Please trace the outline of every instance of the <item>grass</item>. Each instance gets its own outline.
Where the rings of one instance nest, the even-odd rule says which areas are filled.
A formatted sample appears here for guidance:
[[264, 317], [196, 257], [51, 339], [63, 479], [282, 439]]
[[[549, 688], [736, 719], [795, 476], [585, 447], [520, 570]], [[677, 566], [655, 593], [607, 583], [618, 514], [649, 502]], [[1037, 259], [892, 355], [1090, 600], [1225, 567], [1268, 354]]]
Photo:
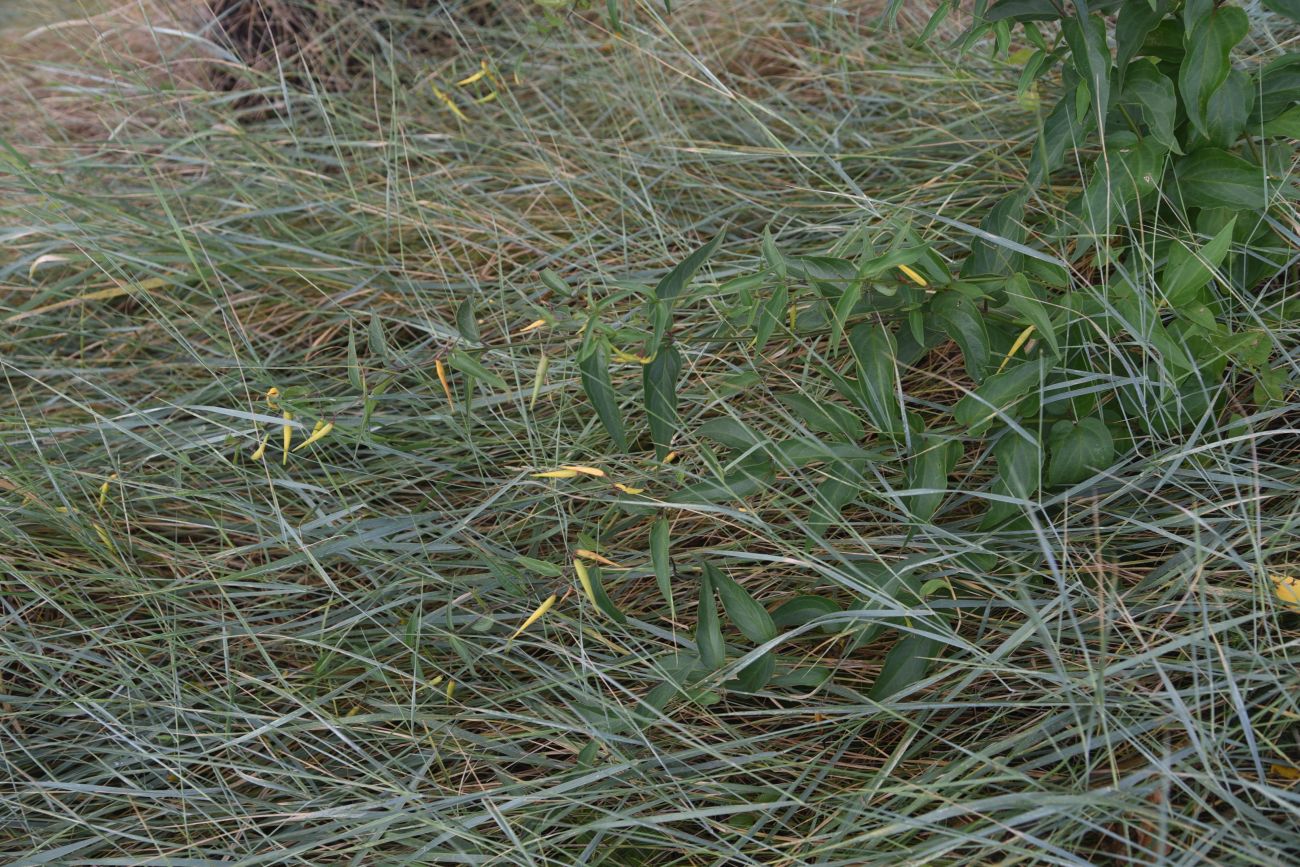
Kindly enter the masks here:
[[[29, 39], [3, 35], [0, 205], [0, 857], [10, 864], [1286, 864], [1297, 858], [1297, 618], [1276, 600], [1267, 574], [1299, 569], [1295, 378], [1294, 268], [1233, 314], [1265, 335], [1292, 388], [1243, 435], [1225, 418], [1128, 448], [1092, 483], [1052, 497], [1028, 531], [976, 531], [991, 464], [979, 449], [963, 454], [933, 522], [913, 523], [889, 499], [909, 483], [884, 465], [868, 472], [877, 497], [850, 505], [830, 529], [810, 523], [807, 502], [823, 470], [785, 469], [740, 501], [693, 505], [673, 496], [685, 484], [725, 474], [728, 458], [695, 433], [703, 421], [728, 416], [770, 433], [804, 426], [778, 395], [833, 399], [819, 367], [840, 362], [824, 328], [781, 329], [760, 352], [728, 326], [741, 307], [725, 281], [760, 266], [760, 236], [769, 225], [787, 252], [826, 254], [899, 218], [955, 259], [988, 207], [1024, 176], [1035, 106], [1017, 99], [1015, 67], [915, 46], [908, 33], [878, 29], [875, 9], [840, 3], [628, 5], [621, 38], [595, 10], [550, 26], [531, 4], [463, 4], [441, 11], [339, 12], [304, 64], [243, 68], [188, 11], [143, 6]], [[719, 565], [768, 607], [806, 591], [834, 597], [867, 621], [917, 612], [867, 579], [905, 563], [951, 585], [948, 627], [914, 626], [942, 642], [942, 658], [919, 683], [882, 702], [868, 698], [891, 638], [851, 650], [842, 636], [803, 632], [779, 648], [790, 667], [831, 669], [825, 684], [745, 695], [713, 684], [717, 701], [675, 699], [661, 714], [638, 702], [694, 648], [699, 557]], [[722, 231], [726, 242], [678, 313], [675, 330], [684, 358], [677, 462], [656, 463], [646, 438], [616, 454], [581, 389], [575, 357], [591, 304], [654, 282], [691, 249]], [[927, 355], [905, 377], [907, 395], [926, 412], [950, 406], [970, 384], [951, 344]], [[480, 360], [506, 387], [485, 387], [449, 366], [450, 406], [434, 362], [467, 341], [456, 312], [469, 300], [482, 345]], [[629, 623], [619, 626], [587, 604], [568, 565], [579, 547], [612, 559], [603, 583]], [[668, 517], [677, 574], [671, 611], [656, 589], [648, 537], [654, 516]], [[318, 418], [336, 425], [326, 439], [280, 460], [280, 412], [263, 398], [275, 386], [302, 442]], [[1114, 377], [1079, 372], [1080, 393], [1162, 374], [1128, 368], [1113, 345]], [[621, 365], [613, 380], [630, 421], [639, 414], [639, 365]], [[603, 323], [631, 328], [640, 308], [625, 297], [602, 308]], [[564, 463], [601, 467], [607, 478], [534, 479]], [[1260, 26], [1251, 63], [1275, 55], [1288, 34]], [[486, 81], [457, 88], [486, 59], [501, 77], [494, 101]], [[557, 604], [513, 642], [509, 636], [553, 592]], [[576, 290], [565, 299], [537, 278], [548, 267]], [[519, 564], [522, 555], [565, 569], [560, 579]], [[1060, 206], [1046, 197], [1029, 204], [1036, 220]], [[730, 631], [732, 674], [747, 650]], [[230, 74], [245, 83], [236, 93], [212, 85]], [[454, 96], [462, 121], [432, 89]]]

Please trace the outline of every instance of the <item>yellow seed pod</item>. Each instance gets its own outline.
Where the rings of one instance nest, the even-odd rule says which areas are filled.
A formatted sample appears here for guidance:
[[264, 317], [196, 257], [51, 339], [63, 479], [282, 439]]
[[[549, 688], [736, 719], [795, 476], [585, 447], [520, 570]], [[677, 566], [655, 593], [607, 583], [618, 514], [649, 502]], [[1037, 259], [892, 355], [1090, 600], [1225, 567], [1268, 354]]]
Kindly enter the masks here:
[[270, 433], [264, 436], [258, 448], [250, 455], [250, 459], [254, 461], [262, 461], [270, 438]]
[[574, 570], [586, 595], [594, 606], [597, 605], [591, 581], [590, 576], [585, 564], [580, 560], [574, 559]]
[[575, 478], [580, 474], [576, 471], [571, 469], [560, 469], [556, 470], [530, 474], [533, 478], [554, 479], [562, 479]]
[[606, 475], [604, 471], [598, 468], [581, 465], [562, 465], [561, 469], [570, 470], [576, 473], [597, 477], [603, 477]]
[[322, 439], [330, 433], [334, 426], [333, 422], [323, 423], [317, 422], [316, 428], [310, 437], [293, 450], [296, 451], [303, 449]]
[[590, 560], [615, 568], [621, 568], [617, 563], [601, 555], [586, 549], [576, 549], [575, 554], [576, 556]]
[[[292, 439], [292, 426], [286, 423], [282, 428], [283, 452], [282, 465], [287, 465], [287, 460], [290, 450]], [[282, 412], [282, 418], [287, 422], [292, 420], [292, 414], [286, 410]]]
[[899, 265], [899, 270], [902, 272], [920, 287], [925, 287], [929, 285], [922, 275], [907, 265]]

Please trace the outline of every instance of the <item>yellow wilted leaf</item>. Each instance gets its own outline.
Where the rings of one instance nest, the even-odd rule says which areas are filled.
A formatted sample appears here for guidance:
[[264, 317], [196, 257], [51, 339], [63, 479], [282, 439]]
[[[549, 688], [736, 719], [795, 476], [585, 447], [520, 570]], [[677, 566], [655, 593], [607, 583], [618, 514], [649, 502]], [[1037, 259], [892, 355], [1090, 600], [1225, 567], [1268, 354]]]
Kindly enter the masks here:
[[643, 493], [644, 489], [630, 486], [617, 482], [612, 486], [625, 493], [631, 495], [637, 495]]
[[1021, 332], [1013, 343], [1006, 356], [1000, 364], [997, 372], [1001, 372], [1006, 366], [1010, 360], [1026, 343], [1035, 330], [1035, 325], [1030, 325]]
[[541, 328], [547, 325], [547, 321], [544, 319], [538, 319], [516, 332], [517, 335], [521, 335]]
[[530, 474], [533, 478], [556, 479], [560, 479], [575, 478], [580, 474], [576, 471], [571, 469], [560, 469], [556, 470]]
[[[538, 607], [522, 624], [511, 636], [509, 640], [511, 641], [536, 622], [553, 606], [557, 599], [557, 595], [553, 594], [538, 606]], [[448, 697], [450, 697], [450, 683], [449, 685]]]
[[577, 549], [575, 552], [576, 556], [580, 557], [612, 567], [617, 568], [621, 568], [617, 563], [601, 555], [586, 549]]
[[1276, 595], [1281, 602], [1293, 607], [1300, 607], [1300, 579], [1292, 576], [1278, 574], [1269, 576], [1276, 585]]
[[263, 459], [269, 440], [271, 434], [267, 434], [262, 440], [258, 448], [251, 454], [250, 459], [254, 461], [259, 461]]
[[567, 470], [586, 475], [597, 477], [603, 477], [606, 475], [604, 471], [598, 468], [581, 465], [562, 465], [561, 469]]
[[455, 412], [455, 404], [447, 376], [445, 366], [441, 359], [435, 359], [435, 369], [451, 411]]
[[110, 488], [111, 481], [118, 478], [118, 473], [112, 473], [103, 483], [100, 488], [98, 506], [101, 510], [105, 507]]

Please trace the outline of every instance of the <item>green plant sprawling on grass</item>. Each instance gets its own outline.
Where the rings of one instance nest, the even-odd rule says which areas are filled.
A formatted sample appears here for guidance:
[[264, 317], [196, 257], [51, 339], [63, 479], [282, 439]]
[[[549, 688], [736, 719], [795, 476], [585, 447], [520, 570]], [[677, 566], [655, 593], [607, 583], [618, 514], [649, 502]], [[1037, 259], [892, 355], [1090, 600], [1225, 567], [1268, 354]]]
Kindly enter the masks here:
[[1300, 11], [1293, 2], [983, 0], [970, 4], [702, 3], [367, 2], [301, 6], [269, 31], [285, 42], [254, 58], [202, 12], [143, 5], [44, 32], [0, 35], [0, 87], [15, 108], [0, 124], [0, 534], [0, 857], [15, 864], [1280, 864], [1295, 861], [1300, 812], [1300, 597], [1296, 139], [1300, 138]]

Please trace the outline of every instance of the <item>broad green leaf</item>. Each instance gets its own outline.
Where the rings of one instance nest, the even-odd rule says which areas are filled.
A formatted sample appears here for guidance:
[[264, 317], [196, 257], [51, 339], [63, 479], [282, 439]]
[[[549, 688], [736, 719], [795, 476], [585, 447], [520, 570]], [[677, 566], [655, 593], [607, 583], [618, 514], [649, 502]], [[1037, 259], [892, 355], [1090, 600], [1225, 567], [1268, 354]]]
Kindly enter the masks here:
[[657, 460], [662, 461], [670, 450], [671, 442], [678, 428], [677, 399], [676, 384], [681, 371], [681, 357], [675, 346], [670, 344], [663, 347], [651, 362], [642, 366], [644, 401], [649, 420], [651, 436]]
[[882, 702], [924, 678], [943, 647], [942, 642], [924, 635], [909, 632], [898, 641], [886, 656], [878, 676], [867, 695], [873, 701]]
[[734, 449], [747, 449], [757, 443], [762, 442], [765, 438], [736, 419], [729, 417], [720, 417], [708, 421], [700, 425], [696, 430], [696, 435], [701, 438], [708, 439]]
[[1227, 208], [1261, 210], [1266, 207], [1269, 197], [1269, 188], [1263, 167], [1222, 150], [1206, 147], [1174, 162], [1178, 193], [1185, 208]]
[[701, 577], [699, 602], [697, 616], [696, 639], [697, 651], [702, 665], [710, 671], [717, 670], [725, 663], [725, 646], [721, 631], [712, 582], [706, 568]]
[[[1016, 244], [1023, 244], [1025, 237], [1024, 212], [1030, 189], [1025, 186], [998, 201], [981, 220], [979, 228], [989, 234]], [[978, 236], [971, 241], [970, 252], [960, 271], [963, 277], [973, 277], [991, 274], [1005, 275], [1019, 267], [1024, 256], [1008, 247]]]
[[670, 607], [670, 612], [674, 610], [674, 601], [672, 593], [672, 577], [673, 569], [670, 553], [670, 526], [667, 518], [659, 517], [652, 526], [650, 536], [650, 549], [656, 584], [661, 594]]
[[467, 298], [456, 307], [455, 318], [458, 330], [462, 338], [473, 343], [481, 342], [476, 316], [475, 306], [472, 298]]
[[859, 390], [868, 416], [874, 427], [881, 432], [892, 433], [902, 431], [901, 410], [897, 393], [897, 346], [892, 333], [883, 326], [865, 323], [854, 328], [850, 335], [850, 346], [853, 353], [858, 375]]
[[860, 282], [855, 282], [845, 290], [836, 304], [833, 312], [830, 345], [833, 349], [837, 349], [840, 343], [844, 327], [862, 296], [862, 286]]
[[1186, 42], [1188, 49], [1179, 71], [1179, 88], [1189, 120], [1195, 129], [1208, 139], [1212, 138], [1206, 122], [1207, 107], [1212, 96], [1223, 84], [1230, 72], [1230, 50], [1247, 35], [1249, 28], [1249, 21], [1244, 11], [1238, 7], [1224, 5], [1216, 8], [1208, 15], [1201, 19], [1189, 33]]
[[821, 462], [837, 462], [843, 464], [855, 462], [878, 461], [885, 459], [883, 451], [866, 449], [851, 443], [837, 442], [826, 442], [810, 437], [796, 437], [769, 444], [766, 451], [784, 467], [800, 467], [810, 463]]
[[1036, 412], [1039, 404], [1039, 397], [1046, 372], [1042, 361], [1028, 361], [1012, 365], [1002, 372], [991, 376], [973, 392], [964, 396], [953, 409], [954, 419], [960, 424], [969, 428], [969, 436], [981, 437], [996, 420], [1005, 416], [1018, 417]]
[[1251, 88], [1250, 78], [1244, 71], [1233, 69], [1221, 85], [1209, 98], [1204, 115], [1205, 126], [1209, 143], [1219, 148], [1229, 148], [1236, 144], [1246, 126], [1247, 120], [1253, 106], [1255, 96]]
[[1235, 216], [1218, 234], [1197, 251], [1193, 252], [1180, 240], [1175, 240], [1171, 246], [1167, 263], [1162, 274], [1161, 287], [1168, 302], [1174, 309], [1180, 309], [1191, 302], [1221, 264], [1229, 251], [1236, 222]]
[[[839, 525], [841, 509], [854, 500], [862, 489], [861, 484], [857, 481], [838, 477], [834, 475], [823, 480], [815, 489], [809, 523], [816, 532], [824, 533], [829, 527]], [[848, 469], [842, 466], [837, 469], [842, 471]]]
[[786, 286], [779, 286], [772, 295], [762, 307], [755, 320], [755, 334], [754, 345], [757, 350], [762, 351], [776, 328], [784, 319], [789, 303], [789, 292]]
[[772, 462], [765, 457], [751, 457], [742, 462], [720, 479], [711, 479], [686, 486], [673, 496], [673, 500], [683, 502], [725, 502], [747, 497], [762, 490], [776, 478]]
[[355, 333], [349, 327], [347, 350], [347, 369], [349, 381], [353, 388], [359, 390], [364, 390], [364, 382], [357, 351]]
[[1278, 136], [1296, 139], [1300, 139], [1300, 106], [1296, 106], [1289, 109], [1262, 125], [1262, 133], [1267, 136]]
[[1008, 19], [1019, 21], [1053, 21], [1061, 18], [1060, 5], [1054, 0], [996, 0], [983, 15], [984, 21], [993, 22]]
[[1092, 96], [1089, 113], [1093, 114], [1104, 113], [1110, 103], [1110, 86], [1111, 60], [1106, 35], [1106, 26], [1102, 19], [1095, 15], [1089, 15], [1082, 22], [1077, 18], [1070, 18], [1062, 21], [1062, 32], [1071, 51], [1071, 61]]
[[1159, 23], [1168, 11], [1170, 0], [1125, 0], [1120, 10], [1114, 32], [1116, 43], [1116, 64], [1122, 78], [1126, 79], [1133, 71], [1129, 65], [1131, 60], [1136, 57], [1147, 36]]
[[993, 446], [1000, 477], [1012, 496], [1025, 500], [1031, 499], [1040, 486], [1043, 463], [1042, 445], [1036, 434], [1029, 432], [1029, 439], [1017, 431], [1010, 430]]
[[1063, 167], [1067, 149], [1082, 144], [1095, 125], [1095, 113], [1087, 112], [1081, 115], [1077, 113], [1074, 99], [1062, 98], [1044, 121], [1043, 127], [1036, 141], [1031, 158], [1028, 186], [1035, 187], [1042, 183], [1049, 175]]
[[1049, 467], [1049, 482], [1053, 485], [1072, 485], [1091, 477], [1095, 472], [1109, 467], [1114, 456], [1114, 445], [1110, 431], [1100, 419], [1088, 417], [1076, 424], [1067, 420], [1058, 421], [1051, 430], [1049, 439], [1051, 451]]
[[1175, 133], [1178, 105], [1176, 89], [1173, 81], [1161, 72], [1155, 64], [1142, 61], [1132, 65], [1128, 72], [1119, 105], [1121, 109], [1134, 115], [1146, 124], [1150, 134], [1168, 150], [1181, 155], [1182, 151]]
[[762, 254], [768, 267], [777, 273], [778, 277], [783, 281], [787, 278], [788, 272], [786, 259], [776, 246], [775, 240], [769, 227], [764, 229], [761, 245]]
[[756, 692], [764, 688], [771, 680], [775, 670], [775, 657], [770, 651], [762, 654], [738, 673], [733, 687], [742, 692]]
[[621, 414], [619, 410], [617, 396], [613, 388], [609, 371], [609, 350], [604, 341], [597, 339], [588, 352], [579, 362], [582, 385], [600, 421], [620, 452], [626, 452], [628, 447]]
[[1059, 354], [1059, 343], [1054, 324], [1045, 306], [1034, 291], [1024, 274], [1015, 274], [1006, 282], [1005, 291], [1009, 305], [1019, 313], [1026, 323], [1035, 326], [1036, 336], [1045, 340], [1054, 354]]
[[481, 364], [478, 359], [462, 350], [457, 349], [452, 352], [448, 359], [450, 365], [465, 374], [483, 383], [499, 390], [507, 390], [508, 386], [502, 377], [490, 371]]
[[775, 688], [812, 689], [819, 686], [832, 676], [832, 670], [825, 666], [810, 666], [789, 671], [776, 676], [771, 680], [771, 686]]
[[713, 239], [693, 252], [662, 279], [655, 288], [655, 297], [662, 301], [672, 301], [684, 291], [689, 282], [702, 265], [710, 258], [722, 243], [724, 233], [720, 232]]
[[[779, 629], [792, 629], [803, 625], [823, 616], [841, 611], [840, 605], [831, 599], [812, 595], [801, 595], [785, 602], [772, 612], [772, 620]], [[823, 633], [832, 634], [838, 632], [841, 627], [835, 624], [829, 624], [819, 627]]]
[[704, 568], [716, 590], [729, 619], [745, 637], [757, 644], [763, 644], [775, 638], [777, 634], [776, 626], [767, 610], [750, 595], [745, 589], [727, 575], [706, 562]]
[[525, 556], [519, 555], [514, 558], [516, 563], [524, 568], [541, 575], [554, 578], [562, 577], [563, 571], [561, 567], [549, 562]]
[[1264, 6], [1270, 10], [1295, 22], [1300, 22], [1300, 0], [1262, 0]]
[[1300, 101], [1300, 53], [1289, 53], [1271, 62], [1255, 75], [1255, 82], [1251, 88], [1258, 98], [1249, 121], [1252, 130], [1259, 124], [1273, 119]]
[[608, 617], [621, 625], [626, 623], [626, 616], [619, 611], [607, 594], [604, 588], [599, 567], [593, 566], [586, 567], [589, 582], [596, 606]]
[[370, 354], [382, 359], [387, 359], [390, 353], [381, 319], [378, 315], [372, 314], [367, 328], [367, 341]]
[[906, 469], [908, 487], [914, 489], [927, 489], [934, 492], [909, 496], [906, 505], [913, 519], [921, 523], [928, 523], [946, 496], [948, 478], [960, 455], [960, 444], [954, 440], [949, 440], [937, 435], [919, 434], [912, 440], [917, 451], [908, 462]]
[[977, 383], [982, 381], [989, 366], [991, 356], [988, 336], [983, 316], [971, 300], [956, 292], [949, 291], [938, 296], [933, 303], [933, 312], [941, 328], [947, 332], [962, 350], [967, 372]]
[[841, 258], [826, 256], [808, 256], [791, 258], [786, 260], [787, 269], [789, 274], [799, 279], [824, 283], [841, 290], [858, 278], [858, 267], [851, 262]]
[[841, 436], [853, 441], [858, 441], [864, 438], [865, 432], [861, 421], [851, 411], [840, 405], [823, 400], [819, 401], [802, 394], [778, 394], [778, 400], [803, 421], [811, 430], [836, 436]]

